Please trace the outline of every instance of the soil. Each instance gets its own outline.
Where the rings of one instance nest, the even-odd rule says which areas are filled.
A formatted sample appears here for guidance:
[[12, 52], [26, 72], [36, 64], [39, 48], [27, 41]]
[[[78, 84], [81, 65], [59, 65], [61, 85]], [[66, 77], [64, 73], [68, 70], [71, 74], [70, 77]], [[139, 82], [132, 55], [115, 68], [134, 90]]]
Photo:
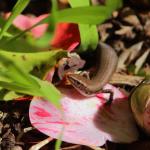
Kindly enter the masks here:
[[[30, 102], [30, 100], [26, 100], [17, 101], [14, 100], [10, 101], [0, 101], [0, 150], [27, 150], [33, 145], [49, 137], [39, 132], [38, 130], [34, 129], [30, 123], [28, 114]], [[128, 1], [129, 2], [124, 3], [124, 7], [117, 13], [117, 18], [114, 13], [114, 17], [105, 22], [106, 24], [110, 23], [112, 27], [108, 28], [105, 30], [108, 36], [104, 41], [108, 43], [113, 47], [117, 49], [118, 55], [122, 54], [122, 50], [125, 46], [126, 48], [130, 47], [138, 42], [144, 41], [142, 48], [143, 49], [142, 54], [146, 51], [150, 44], [150, 34], [146, 28], [146, 20], [150, 19], [150, 11], [148, 11], [150, 3], [146, 5], [147, 10], [142, 11], [142, 6], [139, 10], [139, 6], [136, 7], [136, 4]], [[141, 131], [141, 138], [139, 141], [129, 144], [123, 144], [113, 143], [108, 141], [103, 147], [107, 150], [134, 150], [132, 149], [141, 150], [150, 150], [150, 139], [145, 135]], [[38, 1], [33, 0], [28, 7], [23, 13], [32, 13], [38, 15], [49, 12], [51, 6], [48, 0], [43, 1], [37, 0]], [[4, 0], [0, 2], [0, 11], [5, 12], [10, 11], [16, 0]], [[125, 21], [123, 19], [126, 14], [127, 17], [130, 13], [135, 15], [138, 19], [140, 21], [140, 25], [135, 25]], [[61, 147], [70, 150], [89, 150], [91, 149], [85, 146], [77, 145], [76, 147], [70, 148], [68, 147], [76, 145], [63, 142]], [[41, 150], [54, 150], [55, 139], [48, 144], [42, 147]], [[129, 26], [134, 29], [129, 33], [121, 31], [116, 34], [116, 31], [121, 30], [121, 24], [124, 26]], [[145, 59], [145, 64], [149, 64], [150, 60], [148, 56], [146, 61]], [[139, 57], [136, 57], [133, 61], [128, 64], [130, 64], [135, 62]], [[129, 92], [133, 88], [127, 86]], [[99, 36], [103, 36], [101, 32]], [[144, 30], [140, 28], [144, 28]]]

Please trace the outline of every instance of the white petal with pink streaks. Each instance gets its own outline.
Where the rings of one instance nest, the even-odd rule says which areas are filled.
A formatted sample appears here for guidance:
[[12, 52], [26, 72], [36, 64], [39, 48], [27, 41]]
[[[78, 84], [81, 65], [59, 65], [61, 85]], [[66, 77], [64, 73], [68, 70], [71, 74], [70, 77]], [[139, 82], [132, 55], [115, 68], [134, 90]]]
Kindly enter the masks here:
[[[62, 115], [60, 111], [54, 106], [47, 101], [35, 96], [31, 103], [29, 112], [31, 124], [43, 133], [54, 138], [58, 138], [62, 130], [62, 127], [64, 127], [62, 139], [64, 141], [71, 143], [86, 145], [90, 145], [99, 146], [103, 145], [107, 139], [110, 140], [125, 142], [130, 142], [136, 140], [138, 135], [131, 116], [129, 109], [130, 108], [126, 106], [128, 101], [123, 99], [126, 97], [120, 91], [112, 86], [108, 85], [104, 87], [113, 90], [115, 99], [111, 107], [111, 111], [103, 105], [104, 101], [104, 97], [108, 96], [105, 94], [100, 94], [96, 97], [91, 97], [87, 98], [82, 96], [72, 88], [67, 89], [63, 88], [60, 89], [64, 95], [61, 100], [61, 104], [64, 112], [64, 119], [62, 119]], [[117, 108], [118, 101], [121, 101], [121, 109], [119, 109], [120, 105]], [[110, 118], [108, 114], [111, 112], [113, 119]], [[115, 128], [114, 132], [111, 130]], [[122, 135], [124, 138], [120, 139]], [[123, 100], [117, 100], [122, 98]], [[105, 113], [102, 113], [104, 109]], [[123, 131], [125, 126], [125, 132]], [[121, 132], [121, 135], [117, 132]], [[107, 110], [107, 116], [106, 114]]]

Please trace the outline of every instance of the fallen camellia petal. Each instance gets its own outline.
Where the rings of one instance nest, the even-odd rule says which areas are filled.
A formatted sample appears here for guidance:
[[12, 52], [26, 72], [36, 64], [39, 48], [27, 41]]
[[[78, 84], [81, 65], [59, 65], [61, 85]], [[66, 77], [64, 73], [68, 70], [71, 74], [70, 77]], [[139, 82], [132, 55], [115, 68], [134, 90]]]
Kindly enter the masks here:
[[[41, 98], [36, 97], [32, 100], [29, 111], [30, 120], [33, 126], [43, 133], [54, 138], [58, 138], [61, 133], [63, 128], [62, 140], [71, 143], [86, 145], [100, 146], [104, 144], [108, 140], [119, 142], [131, 142], [137, 140], [138, 136], [138, 132], [137, 131], [129, 108], [127, 99], [126, 99], [124, 94], [114, 87], [109, 85], [104, 88], [111, 89], [114, 93], [114, 102], [109, 106], [104, 104], [104, 99], [109, 95], [100, 93], [95, 97], [84, 97], [77, 92], [74, 88], [60, 88], [60, 90], [64, 95], [61, 100], [61, 104], [63, 111], [63, 118], [60, 110], [59, 110], [48, 101]], [[38, 101], [35, 99], [39, 99]]]

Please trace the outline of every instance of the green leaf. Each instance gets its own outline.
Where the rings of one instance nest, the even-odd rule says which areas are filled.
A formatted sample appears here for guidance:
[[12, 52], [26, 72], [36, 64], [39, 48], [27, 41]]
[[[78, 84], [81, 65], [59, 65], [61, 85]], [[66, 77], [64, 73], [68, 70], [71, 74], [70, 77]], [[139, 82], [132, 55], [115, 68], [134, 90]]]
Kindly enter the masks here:
[[5, 22], [6, 22], [2, 16], [0, 16], [0, 20], [1, 26], [4, 26]]
[[58, 4], [56, 0], [51, 0], [52, 4], [52, 8], [51, 12], [54, 16], [55, 13], [58, 9]]
[[[39, 92], [37, 87], [33, 85], [32, 86], [31, 88], [29, 85], [30, 84], [21, 83], [23, 84], [16, 82], [18, 81], [14, 82], [12, 82], [0, 81], [0, 86], [6, 89], [17, 92], [25, 94], [37, 96], [42, 96], [38, 94], [40, 93]], [[2, 75], [0, 71], [0, 77]], [[6, 72], [5, 75], [7, 74]], [[35, 88], [37, 89], [32, 89]], [[13, 81], [13, 79], [11, 80]], [[3, 74], [4, 76], [4, 73]]]
[[[81, 41], [81, 45], [80, 52], [81, 50], [83, 51], [87, 49], [88, 47], [94, 49], [96, 48], [98, 41], [98, 34], [96, 26], [91, 26], [91, 24], [96, 24], [101, 23], [111, 15], [112, 11], [121, 6], [122, 3], [121, 0], [107, 1], [107, 5], [105, 6], [87, 6], [90, 4], [89, 1], [90, 0], [79, 1], [81, 0], [71, 0], [69, 1], [71, 5], [72, 6], [77, 8], [69, 8], [64, 10], [56, 11], [55, 12], [55, 18], [57, 22], [67, 22], [80, 23], [79, 26]], [[83, 22], [83, 21], [89, 21], [87, 22]], [[99, 22], [94, 22], [97, 21]], [[90, 17], [91, 16], [93, 17]]]
[[89, 29], [89, 36], [91, 43], [90, 47], [91, 46], [90, 48], [94, 50], [95, 50], [97, 46], [99, 41], [99, 37], [97, 29], [97, 27], [93, 25], [91, 25]]
[[78, 7], [83, 6], [90, 6], [90, 0], [83, 0], [85, 1], [77, 0], [69, 0], [69, 4], [73, 7], [77, 7], [80, 6]]
[[[5, 90], [6, 92], [5, 93], [3, 92], [3, 94], [0, 93], [0, 98], [2, 100], [2, 99], [6, 101], [12, 100], [24, 96], [25, 96], [19, 93], [17, 93], [13, 91], [8, 91], [8, 90]], [[4, 89], [3, 89], [4, 90]]]
[[98, 44], [99, 38], [97, 28], [95, 25], [89, 25], [79, 24], [80, 36], [81, 40], [81, 44], [78, 52], [83, 52], [87, 50], [87, 49], [94, 50], [95, 50]]
[[[12, 37], [13, 35], [11, 33], [7, 32], [5, 32], [3, 36], [8, 37]], [[0, 31], [1, 33], [1, 28]]]
[[1, 39], [0, 42], [0, 49], [5, 51], [16, 52], [34, 52], [41, 51], [41, 48], [39, 48], [31, 44], [26, 40], [25, 39], [20, 37], [19, 39], [16, 39], [12, 41], [9, 40], [13, 38], [11, 38], [5, 37]]
[[39, 88], [39, 85], [33, 80], [30, 79], [28, 75], [24, 73], [25, 72], [21, 70], [17, 67], [14, 67], [12, 64], [12, 63], [15, 64], [13, 61], [5, 57], [4, 55], [0, 54], [1, 62], [0, 61], [1, 66], [0, 67], [1, 71], [0, 69], [0, 74], [6, 78], [10, 79], [14, 81], [17, 80], [18, 85], [20, 83], [24, 83], [24, 87], [22, 88], [27, 88], [25, 87], [29, 85], [28, 82], [30, 82], [31, 89], [33, 88], [32, 85], [37, 85], [35, 86]]
[[[89, 30], [90, 26], [87, 24], [78, 24], [79, 28], [81, 42], [80, 47], [80, 51], [78, 52], [82, 51], [86, 51], [84, 50], [88, 49], [89, 45], [91, 44], [90, 41], [89, 34]], [[90, 1], [88, 0], [80, 1], [82, 0], [69, 0], [69, 2], [72, 8], [82, 6], [88, 6], [90, 5]]]
[[[42, 70], [43, 72], [45, 68], [46, 70], [44, 71], [46, 71], [55, 65], [57, 60], [65, 56], [67, 56], [67, 52], [62, 50], [54, 50], [48, 51], [34, 52], [29, 53], [21, 52], [12, 52], [0, 50], [0, 55], [1, 55], [13, 62], [13, 63], [18, 65], [23, 68], [26, 72], [31, 72], [34, 68], [35, 67], [39, 68], [42, 67], [44, 69]], [[3, 67], [0, 60], [0, 68]], [[44, 65], [45, 67], [42, 66]]]
[[3, 68], [0, 68], [1, 69], [0, 74], [6, 78], [10, 79], [15, 81], [16, 79], [18, 84], [23, 83], [24, 83], [24, 87], [22, 88], [26, 88], [26, 86], [28, 86], [28, 82], [30, 82], [30, 86], [31, 87], [27, 87], [32, 89], [33, 88], [32, 85], [37, 85], [35, 86], [39, 88], [39, 85], [33, 80], [31, 80], [31, 77], [30, 79], [26, 73], [25, 75], [23, 71], [22, 71], [17, 67], [15, 67], [11, 64], [9, 64], [13, 62], [11, 61], [10, 61], [7, 59], [3, 59], [3, 57], [4, 56], [0, 55], [1, 61], [3, 65]]
[[[110, 16], [110, 13], [108, 13], [105, 6], [90, 6], [86, 7], [82, 7], [72, 8], [68, 8], [64, 10], [60, 10], [56, 12], [56, 14], [57, 18], [56, 23], [61, 22], [68, 22], [85, 24], [89, 24], [93, 25], [101, 23], [108, 17], [105, 16]], [[27, 32], [34, 28], [35, 27], [41, 24], [48, 23], [48, 24], [52, 22], [53, 18], [52, 14], [39, 22], [35, 24], [31, 27], [13, 37], [10, 41], [13, 41], [22, 36]]]
[[88, 25], [84, 24], [79, 24], [80, 39], [81, 39], [80, 47], [78, 52], [82, 52], [88, 49], [88, 48], [90, 44], [90, 39], [89, 34], [90, 26], [87, 24]]
[[55, 150], [60, 150], [62, 142], [62, 140], [61, 139], [57, 139], [55, 145]]
[[92, 25], [93, 23], [93, 25], [101, 23], [109, 16], [110, 16], [110, 14], [107, 10], [107, 7], [105, 6], [83, 6], [74, 8], [69, 8], [62, 10], [58, 11], [57, 14], [57, 22], [70, 22], [75, 23], [88, 24]]
[[49, 34], [53, 35], [56, 25], [56, 13], [58, 9], [57, 2], [56, 0], [52, 0], [52, 9], [51, 16], [49, 17], [49, 21], [48, 25], [49, 24], [47, 32], [48, 30]]
[[[78, 52], [82, 52], [90, 48], [91, 48], [91, 50], [96, 48], [98, 43], [99, 38], [98, 33], [96, 26], [96, 25], [83, 24], [79, 24], [79, 28], [81, 41], [80, 48]], [[84, 6], [88, 6], [90, 5], [90, 1], [88, 0], [83, 1], [77, 0], [71, 0], [69, 1], [72, 7]]]
[[39, 79], [34, 77], [38, 83], [39, 83], [41, 87], [39, 92], [40, 92], [41, 95], [39, 95], [43, 97], [47, 100], [48, 100], [54, 104], [55, 106], [60, 107], [60, 105], [59, 101], [61, 97], [61, 93], [58, 91], [54, 85], [46, 81], [43, 81]]
[[7, 78], [8, 78], [8, 81], [0, 81], [0, 86], [9, 90], [25, 94], [29, 94], [30, 95], [43, 97], [48, 100], [55, 105], [55, 106], [60, 107], [60, 105], [59, 101], [61, 97], [61, 93], [50, 83], [49, 83], [46, 81], [41, 80], [38, 78], [29, 74], [22, 69], [18, 64], [16, 64], [11, 60], [3, 55], [0, 55], [1, 61], [1, 63], [4, 67], [1, 72], [0, 70], [0, 76]]
[[[0, 61], [0, 76], [1, 86], [4, 88], [11, 90], [12, 89], [16, 89], [13, 91], [19, 92], [26, 91], [25, 94], [29, 94], [32, 95], [32, 93], [36, 93], [35, 91], [36, 89], [31, 86], [33, 84], [33, 85], [37, 84], [32, 82], [36, 82], [33, 80], [30, 81], [30, 79], [29, 77], [24, 75], [24, 72], [29, 73], [29, 72], [38, 77], [43, 78], [43, 77], [48, 70], [56, 64], [57, 60], [65, 56], [67, 56], [67, 52], [62, 50], [57, 50], [41, 52], [31, 53], [10, 52], [1, 50], [0, 52], [0, 56], [4, 57], [5, 59], [3, 60]], [[22, 72], [19, 72], [21, 70], [14, 70], [18, 68], [14, 68], [11, 64], [12, 62], [24, 70], [23, 75]], [[9, 86], [9, 83], [4, 83], [6, 82], [10, 82], [13, 80], [17, 80], [17, 84], [16, 82], [11, 83], [11, 86]], [[41, 89], [43, 93], [43, 94], [48, 91]], [[19, 83], [25, 83], [20, 87]], [[32, 83], [31, 85], [29, 87], [28, 83], [29, 82]], [[5, 60], [9, 60], [4, 63]], [[44, 84], [44, 86], [48, 86], [46, 85]], [[43, 86], [40, 85], [42, 88]], [[19, 73], [19, 77], [18, 74], [18, 72]], [[38, 87], [38, 85], [35, 86]], [[2, 96], [5, 97], [5, 96], [6, 95]], [[8, 70], [6, 69], [9, 68]], [[43, 84], [43, 83], [39, 83], [42, 84]]]
[[[54, 29], [53, 22], [57, 23], [61, 22], [65, 22], [81, 24], [96, 25], [101, 23], [111, 16], [112, 11], [121, 6], [122, 2], [121, 0], [107, 0], [107, 5], [109, 6], [82, 6], [74, 8], [69, 8], [62, 10], [56, 11], [56, 9], [54, 9], [55, 11], [55, 21], [54, 20], [54, 16], [52, 15], [50, 15], [34, 25], [28, 29], [24, 31], [23, 31], [19, 34], [18, 34], [11, 39], [14, 40], [15, 40], [26, 33], [28, 31], [29, 31], [38, 25], [46, 23], [51, 24], [49, 27], [49, 28], [51, 35], [51, 40], [53, 33]], [[93, 26], [92, 29], [90, 30], [93, 30]], [[82, 3], [82, 1], [79, 2]], [[92, 41], [97, 41], [95, 40], [94, 40]], [[95, 31], [94, 33], [96, 33]], [[94, 47], [93, 45], [92, 47]], [[96, 38], [96, 35], [95, 36]]]
[[49, 33], [51, 32], [45, 32], [43, 36], [39, 38], [35, 38], [32, 36], [27, 36], [27, 41], [33, 46], [40, 48], [44, 48], [48, 47], [49, 48], [50, 43], [49, 45], [51, 38], [52, 40], [53, 35], [51, 34]]
[[122, 7], [123, 3], [123, 1], [121, 0], [106, 0], [106, 6], [107, 6], [109, 11], [111, 12], [121, 7]]
[[11, 25], [13, 21], [16, 17], [17, 16], [23, 11], [25, 7], [29, 4], [30, 0], [18, 0], [13, 9], [12, 8], [12, 12], [10, 16], [5, 24], [2, 29], [0, 33], [0, 39], [3, 37], [5, 33]]

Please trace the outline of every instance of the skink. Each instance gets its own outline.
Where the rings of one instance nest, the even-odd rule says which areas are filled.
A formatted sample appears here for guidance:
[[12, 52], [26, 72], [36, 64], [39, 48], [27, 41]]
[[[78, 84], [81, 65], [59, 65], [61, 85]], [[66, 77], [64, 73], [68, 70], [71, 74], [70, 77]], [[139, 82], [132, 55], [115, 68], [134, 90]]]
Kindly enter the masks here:
[[103, 87], [110, 79], [112, 75], [115, 71], [117, 66], [118, 58], [116, 53], [113, 48], [106, 44], [100, 42], [97, 49], [97, 66], [96, 73], [90, 80], [78, 74], [69, 74], [68, 73], [67, 78], [73, 87], [83, 95], [86, 96], [92, 96], [96, 94], [100, 91], [101, 91]]

